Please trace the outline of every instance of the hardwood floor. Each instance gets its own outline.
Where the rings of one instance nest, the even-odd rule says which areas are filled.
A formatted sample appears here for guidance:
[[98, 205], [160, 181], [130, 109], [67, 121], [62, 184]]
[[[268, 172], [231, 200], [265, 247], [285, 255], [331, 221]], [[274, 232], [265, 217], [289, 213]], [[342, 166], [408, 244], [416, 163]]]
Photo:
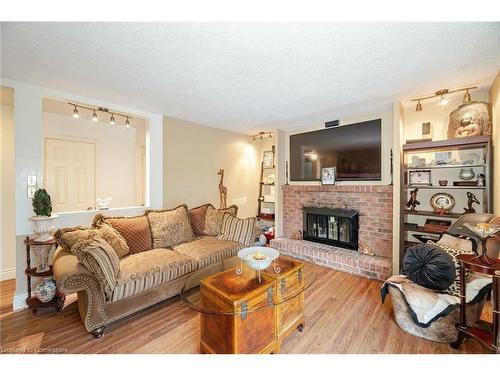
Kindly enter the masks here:
[[[84, 329], [78, 312], [75, 295], [68, 296], [63, 315], [57, 315], [53, 309], [41, 310], [38, 317], [33, 317], [28, 310], [12, 312], [11, 305], [15, 287], [13, 279], [0, 283], [0, 314], [1, 352], [100, 353], [199, 353], [199, 314], [185, 306], [177, 296], [109, 327], [101, 339], [96, 339]], [[458, 352], [446, 344], [436, 343], [407, 334], [398, 327], [394, 320], [390, 297], [382, 305], [379, 293], [381, 283], [310, 264], [318, 270], [315, 284], [307, 290], [305, 298], [305, 310], [306, 324], [303, 332], [295, 332], [282, 344], [281, 353], [483, 353], [479, 344], [471, 340], [466, 341]]]

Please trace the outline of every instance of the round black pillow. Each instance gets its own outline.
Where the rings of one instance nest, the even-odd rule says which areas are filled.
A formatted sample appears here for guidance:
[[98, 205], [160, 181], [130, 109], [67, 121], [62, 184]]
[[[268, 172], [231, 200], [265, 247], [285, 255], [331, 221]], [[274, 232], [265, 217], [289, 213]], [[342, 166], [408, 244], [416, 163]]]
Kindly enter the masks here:
[[443, 290], [449, 287], [454, 281], [456, 277], [456, 271], [454, 262], [450, 256], [446, 252], [436, 245], [427, 243], [421, 243], [413, 246], [407, 249], [403, 261], [403, 273], [412, 281], [426, 288], [437, 290]]

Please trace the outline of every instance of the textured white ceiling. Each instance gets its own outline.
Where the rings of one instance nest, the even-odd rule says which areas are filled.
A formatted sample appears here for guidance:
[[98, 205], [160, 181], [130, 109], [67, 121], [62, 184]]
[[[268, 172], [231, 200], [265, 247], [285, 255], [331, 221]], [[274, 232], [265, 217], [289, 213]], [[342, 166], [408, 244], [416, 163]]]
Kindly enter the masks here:
[[312, 124], [346, 116], [356, 107], [368, 112], [387, 105], [394, 99], [429, 93], [441, 87], [454, 87], [466, 84], [490, 85], [500, 65], [500, 23], [424, 23], [414, 24], [340, 23], [266, 24], [244, 23], [169, 23], [2, 23], [1, 46], [2, 77], [37, 84], [209, 125], [241, 132], [250, 132], [274, 127], [287, 128]]

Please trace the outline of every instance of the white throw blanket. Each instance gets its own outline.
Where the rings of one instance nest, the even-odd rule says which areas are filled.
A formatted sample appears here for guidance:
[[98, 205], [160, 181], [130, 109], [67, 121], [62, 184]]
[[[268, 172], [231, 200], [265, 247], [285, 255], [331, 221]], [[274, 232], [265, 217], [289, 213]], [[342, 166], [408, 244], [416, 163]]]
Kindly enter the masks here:
[[[459, 297], [426, 288], [419, 285], [410, 280], [405, 275], [398, 275], [396, 276], [391, 276], [384, 284], [381, 290], [381, 296], [383, 301], [388, 292], [388, 287], [393, 286], [397, 288], [402, 292], [409, 307], [413, 312], [413, 317], [416, 323], [422, 326], [427, 326], [438, 317], [447, 315], [460, 305], [460, 301]], [[476, 297], [483, 298], [485, 293], [489, 290], [488, 285], [492, 283], [491, 277], [472, 273], [469, 281], [466, 285], [466, 303], [475, 302]]]

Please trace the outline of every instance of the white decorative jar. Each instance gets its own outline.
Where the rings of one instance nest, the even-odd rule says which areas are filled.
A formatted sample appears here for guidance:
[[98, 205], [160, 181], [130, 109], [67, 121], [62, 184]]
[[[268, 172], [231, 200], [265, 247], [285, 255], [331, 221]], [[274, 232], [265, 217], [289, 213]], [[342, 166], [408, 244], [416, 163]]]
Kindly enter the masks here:
[[44, 280], [37, 285], [34, 291], [35, 296], [43, 303], [51, 301], [54, 297], [57, 291], [56, 281], [51, 278], [45, 278]]
[[34, 232], [36, 235], [35, 241], [39, 242], [43, 242], [48, 241], [52, 239], [52, 234], [55, 230], [54, 220], [58, 218], [58, 215], [53, 215], [49, 216], [33, 216], [28, 219], [33, 222], [34, 226]]

